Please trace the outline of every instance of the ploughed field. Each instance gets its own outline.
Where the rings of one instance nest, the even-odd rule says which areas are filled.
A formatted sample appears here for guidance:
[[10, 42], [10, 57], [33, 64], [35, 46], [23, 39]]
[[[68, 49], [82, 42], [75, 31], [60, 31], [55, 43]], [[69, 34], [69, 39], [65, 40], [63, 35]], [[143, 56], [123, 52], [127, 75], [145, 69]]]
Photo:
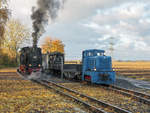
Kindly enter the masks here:
[[119, 75], [135, 79], [140, 80], [150, 81], [150, 62], [142, 61], [144, 62], [140, 62], [136, 61], [138, 62], [113, 62], [113, 67], [115, 70], [117, 74], [118, 75]]
[[31, 81], [22, 79], [20, 76], [15, 73], [15, 69], [6, 69], [4, 70], [0, 70], [0, 113], [12, 112], [13, 113], [46, 113], [51, 112], [55, 113], [62, 112], [70, 112], [68, 113], [82, 112], [82, 113], [86, 111], [84, 107], [83, 109], [82, 106], [73, 102], [67, 98], [60, 95], [49, 89], [45, 89], [45, 88], [32, 82]]

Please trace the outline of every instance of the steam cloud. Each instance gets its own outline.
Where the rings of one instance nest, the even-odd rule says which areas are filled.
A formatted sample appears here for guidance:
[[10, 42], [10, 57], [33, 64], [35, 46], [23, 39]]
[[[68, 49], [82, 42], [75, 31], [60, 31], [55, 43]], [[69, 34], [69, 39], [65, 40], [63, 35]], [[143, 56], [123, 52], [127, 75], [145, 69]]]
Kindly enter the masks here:
[[63, 7], [65, 0], [38, 0], [37, 3], [37, 7], [33, 7], [32, 10], [33, 13], [32, 13], [31, 17], [33, 21], [33, 26], [34, 32], [32, 33], [33, 41], [33, 46], [37, 46], [38, 39], [39, 39], [41, 35], [45, 32], [45, 29], [44, 28], [46, 24], [48, 24], [50, 18], [52, 22], [57, 16], [59, 10]]

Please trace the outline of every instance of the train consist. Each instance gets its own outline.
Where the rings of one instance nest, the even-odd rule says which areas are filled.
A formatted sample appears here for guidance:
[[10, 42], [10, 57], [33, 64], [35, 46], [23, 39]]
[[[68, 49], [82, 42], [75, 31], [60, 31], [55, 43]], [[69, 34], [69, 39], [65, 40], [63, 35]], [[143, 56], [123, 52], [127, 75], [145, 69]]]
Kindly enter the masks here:
[[82, 64], [64, 64], [64, 54], [56, 52], [55, 53], [51, 53], [44, 55], [43, 62], [43, 69], [45, 72], [49, 72], [54, 75], [60, 75], [63, 70], [63, 72], [65, 78], [74, 79], [78, 79], [84, 81], [88, 81], [92, 83], [103, 84], [113, 84], [115, 81], [115, 73], [112, 68], [112, 64], [111, 57], [109, 56], [104, 56], [105, 52], [104, 50], [90, 49], [92, 50], [87, 50], [83, 51], [82, 56]]
[[66, 64], [64, 63], [65, 59], [64, 54], [58, 52], [43, 54], [42, 56], [40, 48], [24, 48], [21, 50], [20, 61], [20, 67], [19, 71], [22, 73], [26, 73], [30, 74], [34, 71], [38, 71], [42, 68], [42, 72], [45, 73], [57, 76], [63, 75], [65, 78], [72, 79], [76, 79], [93, 83], [100, 84], [113, 84], [115, 81], [115, 73], [112, 68], [112, 64], [111, 57], [109, 56], [105, 56], [105, 51], [103, 50], [94, 49], [88, 50], [83, 51], [82, 56], [82, 64]]

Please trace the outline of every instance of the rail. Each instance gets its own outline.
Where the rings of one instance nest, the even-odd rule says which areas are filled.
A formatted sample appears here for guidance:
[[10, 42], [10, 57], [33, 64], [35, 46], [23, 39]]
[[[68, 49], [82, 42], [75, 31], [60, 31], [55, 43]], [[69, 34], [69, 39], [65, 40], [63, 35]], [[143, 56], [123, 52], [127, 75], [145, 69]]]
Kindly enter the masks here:
[[[111, 104], [106, 103], [102, 101], [98, 100], [94, 98], [78, 92], [74, 90], [68, 88], [53, 82], [51, 81], [44, 80], [40, 81], [33, 81], [36, 82], [40, 83], [40, 84], [45, 86], [45, 87], [53, 89], [57, 92], [64, 95], [69, 97], [72, 98], [78, 102], [82, 103], [83, 105], [88, 107], [91, 111], [92, 109], [92, 112], [96, 112], [94, 111], [99, 112], [105, 113], [107, 112], [103, 110], [106, 108], [107, 108], [111, 111], [113, 110], [114, 112], [119, 113], [130, 113], [130, 111], [125, 110], [121, 108], [115, 106]], [[86, 100], [86, 101], [83, 100], [87, 99]], [[64, 92], [69, 92], [67, 93]]]
[[121, 93], [131, 97], [134, 99], [138, 100], [140, 102], [144, 102], [142, 103], [150, 105], [150, 95], [140, 92], [129, 89], [123, 88], [118, 86], [112, 85], [111, 88], [113, 88], [115, 90], [120, 92]]
[[110, 91], [113, 91], [119, 94], [121, 94], [128, 97], [131, 97], [131, 99], [135, 100], [144, 104], [150, 105], [150, 95], [142, 93], [143, 92], [139, 92], [137, 91], [131, 90], [124, 88], [119, 87], [114, 85], [108, 86], [101, 86], [95, 85], [98, 87], [100, 87]]

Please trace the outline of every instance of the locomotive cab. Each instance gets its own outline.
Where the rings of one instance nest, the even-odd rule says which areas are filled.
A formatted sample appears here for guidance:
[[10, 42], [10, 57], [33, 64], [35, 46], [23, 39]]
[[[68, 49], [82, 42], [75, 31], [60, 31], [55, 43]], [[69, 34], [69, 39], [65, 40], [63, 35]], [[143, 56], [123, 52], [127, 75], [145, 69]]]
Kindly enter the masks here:
[[113, 84], [115, 81], [115, 73], [112, 68], [112, 61], [110, 56], [105, 56], [105, 51], [103, 50], [92, 49], [94, 50], [89, 50], [83, 51], [83, 52], [82, 56], [83, 54], [82, 60], [83, 64], [82, 73], [82, 80], [89, 81], [93, 83], [104, 84]]

